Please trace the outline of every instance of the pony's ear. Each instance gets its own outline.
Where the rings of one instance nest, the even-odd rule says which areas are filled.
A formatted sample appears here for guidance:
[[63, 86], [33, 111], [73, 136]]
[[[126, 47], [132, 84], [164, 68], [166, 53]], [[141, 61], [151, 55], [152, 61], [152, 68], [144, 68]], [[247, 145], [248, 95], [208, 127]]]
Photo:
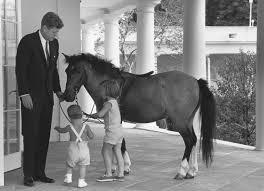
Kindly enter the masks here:
[[67, 54], [62, 53], [64, 56], [67, 63], [69, 62], [69, 60], [70, 56], [66, 55]]

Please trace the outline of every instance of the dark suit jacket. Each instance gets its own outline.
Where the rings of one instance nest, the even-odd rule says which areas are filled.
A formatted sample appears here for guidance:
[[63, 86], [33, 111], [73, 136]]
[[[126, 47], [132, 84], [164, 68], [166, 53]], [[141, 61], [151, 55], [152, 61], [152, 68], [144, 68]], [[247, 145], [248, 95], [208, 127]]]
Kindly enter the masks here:
[[50, 51], [50, 60], [49, 65], [47, 65], [45, 55], [42, 46], [38, 30], [37, 32], [29, 34], [23, 37], [20, 42], [18, 46], [16, 58], [16, 73], [18, 89], [19, 96], [26, 94], [30, 94], [33, 100], [38, 102], [43, 100], [47, 94], [50, 99], [53, 105], [53, 92], [61, 91], [58, 72], [57, 67], [57, 61], [59, 53], [59, 46], [57, 38], [49, 43]]

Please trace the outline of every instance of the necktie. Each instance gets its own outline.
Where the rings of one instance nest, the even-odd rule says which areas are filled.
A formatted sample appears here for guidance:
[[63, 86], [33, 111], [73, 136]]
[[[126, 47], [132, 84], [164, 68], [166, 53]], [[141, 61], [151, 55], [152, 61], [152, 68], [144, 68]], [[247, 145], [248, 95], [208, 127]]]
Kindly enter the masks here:
[[50, 56], [48, 46], [48, 41], [46, 41], [45, 51], [46, 55], [47, 66], [48, 64], [49, 66]]

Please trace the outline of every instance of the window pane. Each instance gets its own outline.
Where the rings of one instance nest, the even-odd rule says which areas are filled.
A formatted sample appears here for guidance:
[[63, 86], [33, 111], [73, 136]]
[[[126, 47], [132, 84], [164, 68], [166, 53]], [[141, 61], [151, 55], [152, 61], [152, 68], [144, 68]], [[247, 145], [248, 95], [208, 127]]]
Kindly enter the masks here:
[[15, 60], [17, 45], [17, 24], [8, 22], [3, 22], [6, 24], [4, 25], [5, 29], [3, 35], [3, 55], [5, 58], [5, 60], [3, 60], [3, 64], [6, 65], [15, 65]]
[[15, 71], [15, 67], [13, 66], [7, 66], [3, 67], [3, 79], [4, 97], [4, 110], [8, 110], [19, 109], [19, 102], [16, 91], [17, 87], [16, 80]]
[[2, 95], [4, 98], [4, 154], [7, 155], [12, 153], [19, 152], [20, 148], [19, 147], [20, 140], [19, 139], [20, 133], [19, 128], [20, 130], [20, 111], [10, 111], [15, 110], [20, 108], [18, 98], [16, 92], [17, 87], [16, 87], [15, 64], [15, 59], [17, 43], [17, 24], [13, 22], [17, 22], [16, 7], [16, 0], [1, 0], [2, 7], [1, 14], [2, 23], [1, 21], [2, 27], [2, 35], [0, 38], [2, 38], [2, 51], [3, 75], [3, 93]]
[[14, 111], [10, 112], [4, 112], [4, 153], [5, 155], [14, 153], [19, 151], [20, 150], [19, 145], [20, 140], [19, 139], [19, 133], [20, 135], [19, 128], [19, 113], [21, 112], [17, 111]]
[[5, 22], [3, 21], [1, 22], [2, 34], [2, 38], [1, 36], [2, 40], [2, 46], [1, 44], [2, 48], [2, 62], [4, 66], [5, 63], [5, 55], [6, 51], [5, 48], [6, 50], [5, 46], [6, 42], [5, 41]]
[[5, 0], [1, 0], [0, 2], [1, 10], [1, 19], [4, 19], [4, 11], [5, 9], [4, 4]]
[[16, 13], [16, 0], [5, 0], [5, 19], [10, 20], [15, 22], [16, 20], [17, 22]]

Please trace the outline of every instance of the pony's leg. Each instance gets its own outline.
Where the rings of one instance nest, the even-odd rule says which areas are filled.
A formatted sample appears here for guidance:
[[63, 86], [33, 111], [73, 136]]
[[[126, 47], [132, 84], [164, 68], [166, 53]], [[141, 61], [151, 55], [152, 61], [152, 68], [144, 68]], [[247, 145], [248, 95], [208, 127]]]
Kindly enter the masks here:
[[185, 159], [187, 158], [183, 159], [181, 163], [177, 173], [175, 177], [174, 178], [174, 179], [179, 180], [181, 180], [185, 178], [189, 169], [189, 165], [187, 159]]
[[195, 115], [193, 123], [193, 129], [195, 134], [197, 138], [197, 142], [194, 146], [192, 150], [189, 162], [190, 168], [186, 176], [187, 178], [190, 177], [195, 177], [197, 175], [198, 171], [198, 148], [199, 144], [200, 130], [200, 125], [199, 108]]
[[192, 178], [196, 176], [198, 172], [198, 167], [197, 156], [198, 158], [197, 143], [193, 148], [190, 156], [189, 163], [189, 169], [185, 178], [187, 179]]
[[186, 177], [189, 170], [189, 161], [193, 146], [197, 143], [196, 142], [197, 139], [194, 133], [193, 134], [193, 130], [192, 126], [190, 127], [185, 126], [185, 128], [181, 128], [179, 132], [183, 138], [185, 145], [185, 149], [181, 164], [180, 165], [178, 172], [175, 177], [175, 179], [182, 180], [180, 179], [189, 178], [194, 178], [192, 177]]
[[189, 164], [189, 169], [186, 175], [185, 179], [189, 179], [193, 178], [197, 175], [198, 171], [198, 162], [197, 157], [198, 157], [197, 153], [198, 155], [197, 151], [198, 153], [197, 142], [193, 147], [190, 155]]
[[127, 151], [125, 151], [124, 155], [123, 153], [124, 163], [125, 167], [124, 168], [125, 171], [130, 172], [130, 170], [131, 162], [130, 157]]

